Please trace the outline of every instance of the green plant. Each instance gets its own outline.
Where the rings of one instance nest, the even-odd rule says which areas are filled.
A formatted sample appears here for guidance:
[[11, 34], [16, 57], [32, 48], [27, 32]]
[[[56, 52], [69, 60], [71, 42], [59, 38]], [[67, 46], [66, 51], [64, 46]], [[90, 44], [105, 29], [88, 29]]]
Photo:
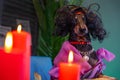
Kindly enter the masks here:
[[54, 23], [54, 19], [56, 10], [61, 7], [65, 5], [69, 4], [73, 5], [71, 4], [81, 5], [81, 3], [85, 0], [33, 0], [34, 8], [35, 6], [36, 13], [38, 17], [39, 23], [39, 33], [37, 49], [37, 55], [40, 56], [48, 56], [52, 58], [53, 60], [54, 58], [58, 52], [60, 48], [63, 41], [67, 39], [67, 35], [65, 38], [52, 36], [52, 32], [53, 32], [55, 26]]

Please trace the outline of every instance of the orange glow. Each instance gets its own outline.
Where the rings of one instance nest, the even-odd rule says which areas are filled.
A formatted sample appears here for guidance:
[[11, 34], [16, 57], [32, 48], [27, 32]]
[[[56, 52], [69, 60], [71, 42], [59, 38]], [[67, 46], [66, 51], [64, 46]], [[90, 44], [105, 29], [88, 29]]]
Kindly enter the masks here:
[[12, 35], [12, 33], [10, 32], [8, 32], [5, 39], [5, 45], [4, 43], [5, 52], [7, 52], [7, 53], [11, 52], [13, 44]]
[[17, 30], [18, 33], [20, 33], [22, 29], [22, 25], [18, 25]]
[[73, 61], [73, 51], [70, 51], [69, 54], [68, 59], [68, 63], [72, 63]]

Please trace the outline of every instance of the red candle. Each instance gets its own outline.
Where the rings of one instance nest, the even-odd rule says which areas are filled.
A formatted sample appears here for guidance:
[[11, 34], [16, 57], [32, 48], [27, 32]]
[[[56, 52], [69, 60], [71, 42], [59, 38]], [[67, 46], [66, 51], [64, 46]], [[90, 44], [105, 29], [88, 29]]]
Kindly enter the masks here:
[[30, 80], [30, 57], [31, 53], [30, 55], [31, 49], [31, 37], [30, 33], [23, 31], [22, 30], [22, 26], [20, 25], [19, 24], [16, 32], [16, 30], [12, 31], [13, 39], [13, 48], [15, 48], [23, 50], [25, 53], [23, 54], [24, 56], [24, 64], [23, 62], [24, 68], [24, 74], [23, 72], [24, 76], [24, 79], [22, 80]]
[[[20, 25], [19, 24], [17, 30], [12, 31], [13, 39], [13, 48], [19, 48], [26, 51], [30, 51], [31, 41], [31, 36], [28, 32], [22, 31], [22, 26]], [[28, 54], [27, 53], [27, 55], [28, 55]]]
[[13, 42], [12, 44], [12, 33], [10, 32], [6, 34], [8, 35], [7, 36], [5, 42], [5, 48], [0, 48], [0, 80], [23, 80], [24, 76], [22, 73], [24, 72], [24, 68], [23, 64], [24, 56], [22, 55], [24, 52], [18, 49], [13, 49], [12, 46]]
[[80, 65], [76, 64], [77, 63], [72, 63], [73, 59], [73, 53], [74, 52], [70, 51], [68, 59], [68, 63], [60, 63], [60, 67], [59, 65], [60, 69], [59, 76], [59, 80], [80, 80], [80, 69], [81, 69]]
[[[3, 49], [0, 49], [0, 65], [3, 65], [1, 66], [0, 67], [0, 73], [1, 71], [0, 76], [1, 74], [3, 75], [1, 76], [0, 77], [0, 80], [30, 80], [30, 53], [31, 39], [31, 35], [28, 33], [24, 31], [21, 31], [21, 26], [20, 24], [17, 31], [8, 32], [12, 34], [12, 41], [14, 41], [10, 44], [12, 44], [12, 47], [8, 46]], [[9, 41], [6, 40], [9, 44], [11, 40], [9, 37]], [[5, 48], [5, 52], [4, 50]]]

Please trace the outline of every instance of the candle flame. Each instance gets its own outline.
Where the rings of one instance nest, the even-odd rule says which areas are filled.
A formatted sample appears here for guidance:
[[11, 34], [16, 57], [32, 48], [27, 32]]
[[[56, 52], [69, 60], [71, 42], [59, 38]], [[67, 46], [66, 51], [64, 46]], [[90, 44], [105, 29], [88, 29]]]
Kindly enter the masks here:
[[18, 33], [20, 33], [22, 29], [22, 25], [18, 25], [17, 30]]
[[68, 59], [68, 63], [72, 63], [73, 61], [73, 51], [70, 51], [69, 54]]
[[9, 53], [12, 49], [13, 44], [12, 37], [12, 33], [10, 32], [8, 32], [5, 39], [5, 45], [4, 43], [5, 52]]

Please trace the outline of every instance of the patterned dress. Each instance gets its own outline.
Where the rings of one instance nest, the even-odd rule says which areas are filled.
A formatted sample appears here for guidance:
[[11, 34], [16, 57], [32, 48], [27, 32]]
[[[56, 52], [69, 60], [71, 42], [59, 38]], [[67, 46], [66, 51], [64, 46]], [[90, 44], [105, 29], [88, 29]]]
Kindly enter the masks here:
[[57, 78], [59, 77], [59, 63], [62, 62], [68, 62], [68, 55], [70, 50], [72, 50], [74, 54], [74, 58], [73, 62], [76, 63], [80, 64], [81, 68], [81, 74], [80, 74], [82, 78], [86, 77], [87, 75], [87, 78], [94, 78], [97, 74], [102, 73], [102, 72], [105, 68], [105, 64], [103, 63], [103, 59], [107, 59], [105, 60], [110, 61], [114, 59], [115, 57], [115, 55], [107, 50], [103, 48], [98, 49], [96, 52], [96, 53], [98, 57], [98, 61], [96, 65], [95, 66], [91, 66], [87, 61], [83, 60], [82, 56], [78, 50], [72, 45], [71, 45], [69, 41], [65, 41], [62, 46], [57, 56], [55, 57], [54, 62], [53, 68], [49, 71], [49, 73], [52, 77]]

